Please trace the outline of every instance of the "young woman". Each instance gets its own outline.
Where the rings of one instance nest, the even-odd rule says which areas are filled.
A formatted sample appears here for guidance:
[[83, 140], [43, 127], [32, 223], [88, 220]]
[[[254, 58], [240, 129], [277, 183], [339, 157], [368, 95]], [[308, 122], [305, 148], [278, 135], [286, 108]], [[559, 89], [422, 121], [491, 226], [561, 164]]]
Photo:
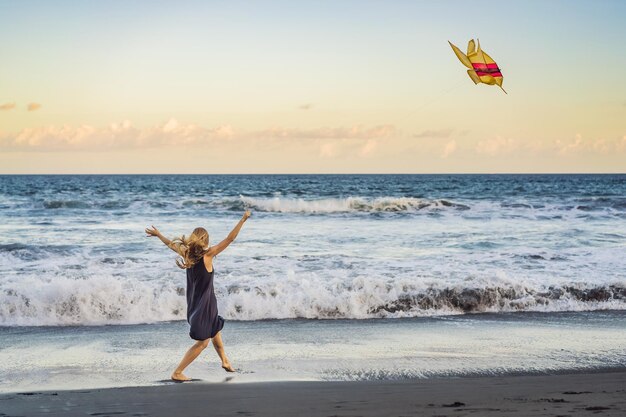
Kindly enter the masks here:
[[191, 379], [183, 374], [184, 369], [206, 348], [211, 340], [216, 351], [221, 360], [223, 369], [228, 372], [235, 372], [225, 353], [221, 335], [221, 331], [224, 325], [224, 319], [218, 315], [217, 304], [213, 283], [214, 273], [213, 258], [229, 246], [235, 239], [246, 220], [250, 217], [251, 213], [246, 211], [240, 221], [224, 240], [213, 246], [209, 246], [209, 234], [203, 227], [196, 227], [188, 238], [184, 236], [170, 240], [165, 237], [153, 226], [145, 230], [148, 236], [156, 236], [166, 245], [177, 253], [182, 258], [176, 260], [176, 264], [182, 269], [186, 269], [187, 281], [187, 320], [191, 327], [189, 336], [197, 342], [187, 351], [176, 369], [170, 377], [175, 381], [187, 381]]

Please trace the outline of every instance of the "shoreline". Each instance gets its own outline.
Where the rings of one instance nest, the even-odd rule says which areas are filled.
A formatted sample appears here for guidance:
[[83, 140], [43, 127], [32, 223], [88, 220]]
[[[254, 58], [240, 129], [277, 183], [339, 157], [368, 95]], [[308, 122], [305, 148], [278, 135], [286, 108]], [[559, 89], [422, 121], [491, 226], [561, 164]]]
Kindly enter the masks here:
[[[259, 322], [231, 322], [224, 338], [229, 355], [239, 372], [234, 383], [309, 381], [391, 381], [445, 378], [536, 376], [626, 371], [626, 354], [625, 311], [611, 312], [573, 313], [552, 315], [529, 313], [499, 315], [487, 314], [438, 318], [343, 320], [278, 320]], [[95, 389], [150, 386], [170, 375], [181, 356], [189, 347], [187, 323], [181, 321], [145, 325], [91, 326], [0, 329], [0, 393], [51, 390]], [[189, 366], [188, 376], [210, 383], [221, 383], [225, 375], [212, 348]]]
[[529, 416], [542, 415], [585, 416], [595, 414], [606, 416], [626, 416], [626, 368], [597, 371], [545, 375], [457, 377], [410, 380], [265, 382], [229, 383], [234, 379], [227, 378], [221, 383], [194, 382], [180, 384], [170, 383], [154, 386], [58, 391], [33, 391], [0, 395], [0, 412], [7, 416], [20, 415], [74, 416], [97, 415], [171, 416], [176, 415], [265, 416], [419, 416], [483, 415]]
[[[436, 314], [405, 316], [353, 318], [347, 317], [324, 317], [320, 318], [298, 317], [265, 318], [255, 319], [227, 319], [228, 323], [248, 324], [313, 323], [361, 323], [376, 322], [381, 323], [406, 322], [440, 321], [444, 320], [455, 319], [460, 321], [478, 319], [489, 321], [540, 319], [550, 320], [566, 318], [583, 314], [589, 314], [626, 315], [626, 302], [624, 308], [605, 308], [573, 310], [527, 310], [493, 311], [443, 312]], [[96, 323], [82, 324], [73, 323], [63, 324], [0, 324], [0, 331], [15, 332], [36, 330], [41, 331], [53, 331], [57, 329], [72, 330], [91, 329], [91, 330], [120, 328], [136, 326], [154, 326], [175, 324], [182, 324], [187, 325], [187, 320], [183, 318], [154, 321]]]

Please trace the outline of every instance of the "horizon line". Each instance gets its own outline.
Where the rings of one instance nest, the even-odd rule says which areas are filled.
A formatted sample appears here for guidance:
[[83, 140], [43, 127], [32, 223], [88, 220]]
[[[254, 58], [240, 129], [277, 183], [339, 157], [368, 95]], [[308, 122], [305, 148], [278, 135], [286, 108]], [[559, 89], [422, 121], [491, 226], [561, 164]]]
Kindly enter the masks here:
[[0, 173], [0, 176], [102, 176], [147, 176], [152, 175], [167, 176], [218, 176], [222, 175], [239, 176], [286, 175], [304, 175], [308, 176], [317, 175], [347, 175], [345, 176], [354, 175], [626, 175], [626, 172], [491, 172], [487, 173], [475, 172], [436, 172], [434, 173], [13, 173]]

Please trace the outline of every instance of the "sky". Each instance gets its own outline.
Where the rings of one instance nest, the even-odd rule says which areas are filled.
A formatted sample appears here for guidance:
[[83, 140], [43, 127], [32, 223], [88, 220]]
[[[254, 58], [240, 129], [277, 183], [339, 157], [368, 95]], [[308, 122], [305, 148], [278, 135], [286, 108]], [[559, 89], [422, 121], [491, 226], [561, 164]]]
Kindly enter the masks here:
[[[626, 2], [620, 0], [560, 1], [507, 1], [487, 4], [465, 1], [176, 1], [0, 1], [0, 142], [0, 174], [273, 173], [548, 173], [626, 172]], [[506, 94], [494, 86], [474, 85], [448, 44], [449, 40], [464, 50], [471, 38], [476, 38], [502, 69]]]

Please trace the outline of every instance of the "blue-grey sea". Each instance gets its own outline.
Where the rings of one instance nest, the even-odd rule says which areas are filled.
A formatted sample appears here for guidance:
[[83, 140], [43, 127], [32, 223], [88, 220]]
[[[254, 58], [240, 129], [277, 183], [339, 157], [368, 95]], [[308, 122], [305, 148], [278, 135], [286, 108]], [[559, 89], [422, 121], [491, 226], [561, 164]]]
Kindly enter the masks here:
[[[227, 320], [223, 335], [233, 363], [240, 367], [239, 380], [408, 378], [506, 372], [542, 372], [626, 366], [626, 175], [45, 175], [0, 176], [0, 390], [148, 384], [166, 378], [190, 343], [186, 321], [185, 272], [175, 265], [175, 255], [157, 239], [145, 237], [144, 229], [152, 224], [169, 237], [190, 233], [197, 225], [208, 229], [212, 245], [224, 238], [247, 208], [254, 213], [234, 243], [214, 260], [216, 292], [220, 314]], [[188, 372], [209, 381], [224, 377], [213, 352], [208, 351]]]

